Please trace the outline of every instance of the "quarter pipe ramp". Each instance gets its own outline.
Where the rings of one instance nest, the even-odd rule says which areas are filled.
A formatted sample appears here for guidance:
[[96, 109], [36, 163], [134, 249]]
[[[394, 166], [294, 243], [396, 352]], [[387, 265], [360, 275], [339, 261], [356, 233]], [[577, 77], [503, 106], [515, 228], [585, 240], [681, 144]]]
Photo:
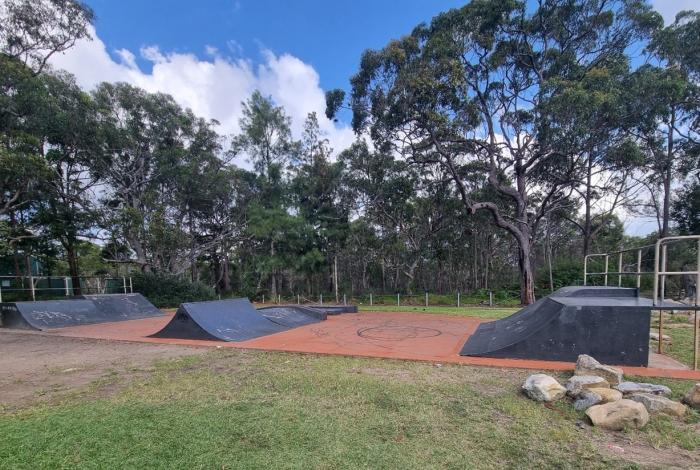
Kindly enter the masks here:
[[289, 328], [269, 320], [254, 308], [248, 299], [240, 298], [226, 300], [186, 303], [181, 304], [176, 313], [168, 324], [161, 331], [149, 336], [157, 338], [169, 338], [203, 340], [241, 341], [284, 331]]
[[575, 361], [579, 354], [588, 354], [605, 363], [636, 366], [648, 364], [649, 337], [652, 300], [639, 297], [636, 289], [588, 287], [569, 287], [561, 289], [504, 319], [481, 324], [468, 339], [461, 350], [460, 355], [502, 358], [535, 359], [558, 361]]
[[2, 315], [2, 328], [35, 329], [39, 330], [136, 319], [163, 315], [164, 314], [140, 294], [114, 294], [112, 295], [87, 295], [72, 299], [24, 302], [4, 303], [0, 304], [0, 311]]

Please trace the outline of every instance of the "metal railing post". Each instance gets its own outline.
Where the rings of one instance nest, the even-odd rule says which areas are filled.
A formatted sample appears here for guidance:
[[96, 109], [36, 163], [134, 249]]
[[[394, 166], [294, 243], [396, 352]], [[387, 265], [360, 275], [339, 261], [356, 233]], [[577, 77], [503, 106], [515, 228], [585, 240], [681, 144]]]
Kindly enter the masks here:
[[623, 258], [623, 252], [620, 252], [618, 256], [618, 287], [622, 287], [622, 278]]
[[0, 279], [0, 304], [2, 301], [2, 282]]
[[346, 295], [344, 292], [343, 297], [343, 305], [346, 306], [347, 306], [347, 302]]
[[460, 305], [460, 293], [458, 290], [457, 295], [457, 306], [459, 309]]
[[65, 296], [68, 297], [69, 295], [68, 278], [69, 277], [64, 277], [64, 284]]
[[667, 245], [662, 243], [661, 248], [661, 267], [662, 273], [660, 277], [660, 295], [661, 299], [660, 300], [663, 305], [665, 297], [665, 286], [667, 266]]
[[373, 294], [370, 292], [369, 296], [370, 306], [373, 306]]
[[655, 245], [654, 266], [653, 292], [653, 304], [654, 306], [658, 305], [659, 281], [659, 260], [660, 244], [661, 240], [658, 240]]
[[641, 286], [641, 273], [642, 255], [642, 251], [640, 248], [637, 252], [637, 266], [636, 273], [637, 271], [636, 282], [636, 287], [639, 289]]
[[33, 276], [34, 275], [30, 274], [29, 278], [32, 301], [36, 301], [35, 287], [34, 284]]
[[400, 295], [401, 294], [397, 293], [397, 306], [400, 307]]
[[129, 280], [129, 285], [130, 293], [133, 294], [133, 285], [132, 278], [130, 275]]
[[321, 292], [320, 297], [320, 304], [323, 305], [323, 296]]
[[663, 310], [659, 310], [659, 331], [658, 336], [659, 334], [658, 347], [658, 354], [662, 354], [663, 348], [662, 349], [663, 339], [663, 333], [662, 335], [663, 327]]
[[608, 281], [609, 261], [609, 254], [606, 254], [605, 256], [605, 260], [604, 279], [604, 286], [608, 286]]
[[429, 295], [427, 291], [425, 293], [425, 307], [428, 307], [429, 305], [429, 299], [428, 297]]
[[127, 293], [127, 289], [126, 280], [125, 276], [122, 277], [123, 285], [123, 293], [125, 294]]
[[589, 257], [589, 255], [585, 255], [584, 258], [584, 266], [583, 285], [586, 286], [587, 284], [587, 264]]

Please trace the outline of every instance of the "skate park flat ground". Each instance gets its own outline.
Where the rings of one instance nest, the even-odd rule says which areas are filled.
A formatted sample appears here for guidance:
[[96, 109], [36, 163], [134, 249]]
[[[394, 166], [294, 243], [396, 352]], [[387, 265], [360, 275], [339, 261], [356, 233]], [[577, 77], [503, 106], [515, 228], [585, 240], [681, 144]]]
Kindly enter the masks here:
[[[480, 318], [403, 312], [364, 312], [331, 316], [325, 321], [241, 342], [151, 338], [147, 337], [160, 330], [171, 319], [172, 311], [167, 311], [165, 316], [109, 323], [86, 325], [49, 330], [40, 334], [56, 335], [79, 338], [206, 347], [228, 347], [274, 351], [397, 359], [485, 366], [503, 368], [518, 368], [538, 370], [573, 370], [575, 364], [566, 362], [460, 356], [459, 352], [464, 343], [482, 322], [489, 321]], [[650, 354], [649, 367], [624, 367], [625, 373], [640, 376], [700, 380], [700, 371], [693, 371], [669, 357]]]

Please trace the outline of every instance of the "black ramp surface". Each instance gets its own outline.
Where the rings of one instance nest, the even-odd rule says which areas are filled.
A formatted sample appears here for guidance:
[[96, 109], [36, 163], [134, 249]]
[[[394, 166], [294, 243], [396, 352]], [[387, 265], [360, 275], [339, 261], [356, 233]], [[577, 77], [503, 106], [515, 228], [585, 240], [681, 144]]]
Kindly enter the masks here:
[[357, 313], [359, 308], [355, 305], [341, 305], [327, 304], [329, 305], [321, 304], [315, 305], [308, 305], [305, 307], [311, 308], [325, 312], [328, 315], [336, 315], [346, 313]]
[[578, 288], [562, 289], [506, 318], [480, 325], [463, 347], [460, 355], [524, 359], [537, 359], [559, 361], [575, 361], [579, 354], [588, 354], [603, 362], [622, 365], [647, 365], [651, 306], [651, 300], [636, 297], [637, 289], [599, 288]]
[[326, 320], [327, 313], [315, 309], [302, 306], [290, 305], [283, 305], [281, 306], [275, 306], [260, 308], [257, 311], [270, 321], [289, 328], [293, 328], [319, 322]]
[[2, 315], [2, 326], [7, 328], [30, 329], [35, 329], [39, 330], [113, 321], [110, 316], [98, 311], [94, 303], [86, 299], [67, 299], [46, 301], [3, 303], [1, 307]]
[[185, 303], [181, 304], [171, 321], [160, 331], [150, 336], [160, 338], [170, 338], [204, 340], [243, 341], [288, 330], [288, 328], [268, 320], [255, 309], [248, 299], [241, 298], [216, 301]]
[[98, 311], [115, 319], [120, 320], [138, 319], [164, 315], [164, 313], [148, 301], [143, 295], [136, 293], [130, 294], [107, 294], [83, 295], [82, 298], [90, 300], [94, 303]]

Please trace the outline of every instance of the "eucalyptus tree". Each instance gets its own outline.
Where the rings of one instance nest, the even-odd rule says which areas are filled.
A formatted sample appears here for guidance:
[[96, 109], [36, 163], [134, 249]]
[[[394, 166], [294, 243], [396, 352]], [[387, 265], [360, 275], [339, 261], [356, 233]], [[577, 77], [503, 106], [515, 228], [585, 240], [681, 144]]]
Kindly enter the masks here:
[[210, 187], [207, 176], [212, 174], [209, 166], [217, 167], [218, 138], [212, 130], [213, 123], [197, 118], [191, 111], [182, 109], [171, 96], [160, 93], [151, 93], [124, 83], [101, 83], [94, 92], [99, 114], [105, 157], [99, 171], [107, 184], [104, 196], [104, 225], [116, 244], [125, 243], [133, 254], [126, 262], [138, 265], [144, 271], [160, 271], [177, 274], [192, 266], [192, 259], [199, 253], [192, 240], [196, 235], [196, 211], [207, 202], [207, 195], [199, 193]]
[[91, 96], [80, 89], [72, 76], [65, 74], [43, 74], [41, 78], [46, 90], [46, 98], [39, 113], [36, 131], [42, 140], [43, 155], [49, 170], [37, 208], [36, 219], [38, 224], [49, 239], [58, 241], [65, 251], [69, 272], [73, 280], [74, 294], [80, 294], [80, 271], [78, 251], [81, 240], [93, 238], [97, 225], [97, 213], [96, 196], [101, 179], [100, 172], [102, 153], [96, 107]]
[[75, 44], [77, 40], [90, 37], [90, 27], [94, 20], [94, 12], [83, 2], [72, 0], [0, 0], [0, 49], [4, 55], [21, 61], [38, 74], [45, 68], [50, 57], [57, 53], [64, 52]]
[[[467, 213], [487, 211], [497, 226], [511, 235], [517, 242], [522, 304], [534, 302], [534, 273], [531, 259], [533, 242], [538, 226], [548, 213], [568, 204], [578, 169], [572, 149], [560, 149], [557, 140], [549, 141], [543, 129], [554, 124], [546, 105], [612, 57], [624, 55], [626, 49], [659, 23], [659, 15], [643, 0], [540, 0], [532, 7], [525, 1], [474, 0], [462, 8], [451, 10], [435, 17], [429, 25], [418, 25], [409, 36], [391, 42], [382, 50], [364, 52], [359, 71], [352, 79], [353, 126], [358, 133], [368, 129], [378, 148], [386, 152], [399, 152], [412, 162], [423, 165], [441, 164], [452, 178]], [[475, 199], [465, 176], [476, 172], [482, 174], [491, 188], [505, 200], [505, 207], [491, 200]]]
[[630, 114], [635, 122], [637, 142], [646, 156], [645, 168], [641, 180], [647, 187], [650, 197], [647, 205], [658, 222], [660, 236], [669, 235], [674, 186], [687, 175], [697, 173], [700, 150], [700, 70], [697, 57], [700, 34], [700, 14], [696, 12], [680, 12], [674, 23], [657, 31], [647, 50], [649, 54], [648, 62], [636, 71], [629, 83], [630, 97]]

